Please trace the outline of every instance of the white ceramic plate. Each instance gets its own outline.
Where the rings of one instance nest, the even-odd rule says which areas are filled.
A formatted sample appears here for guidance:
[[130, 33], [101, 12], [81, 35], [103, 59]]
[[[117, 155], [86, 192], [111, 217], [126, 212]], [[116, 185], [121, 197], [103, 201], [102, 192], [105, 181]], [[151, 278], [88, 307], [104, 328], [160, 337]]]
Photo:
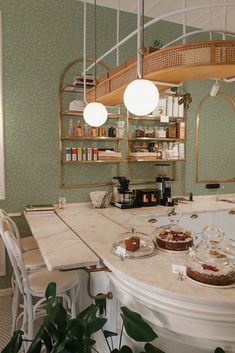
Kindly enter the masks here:
[[191, 278], [186, 275], [185, 277], [189, 280], [198, 285], [200, 285], [206, 287], [214, 288], [218, 289], [229, 288], [235, 288], [235, 283], [228, 285], [220, 286], [216, 285], [212, 285], [200, 282], [195, 280]]

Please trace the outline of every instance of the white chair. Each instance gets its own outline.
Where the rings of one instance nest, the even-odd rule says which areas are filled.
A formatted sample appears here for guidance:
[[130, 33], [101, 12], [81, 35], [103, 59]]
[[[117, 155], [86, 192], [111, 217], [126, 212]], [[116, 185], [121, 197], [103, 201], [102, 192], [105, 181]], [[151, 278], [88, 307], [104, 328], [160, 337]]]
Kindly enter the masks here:
[[[28, 251], [23, 253], [22, 251], [19, 233], [18, 229], [16, 225], [13, 220], [9, 217], [5, 211], [0, 210], [0, 219], [4, 217], [4, 222], [6, 229], [10, 229], [16, 240], [22, 253], [22, 256], [26, 269], [30, 271], [34, 271], [42, 268], [46, 266], [44, 261], [38, 249]], [[11, 281], [13, 294], [12, 307], [12, 333], [14, 332], [17, 326], [17, 320], [20, 304], [21, 297], [20, 290], [17, 284], [14, 273], [13, 273]], [[0, 231], [1, 233], [1, 228]]]
[[19, 232], [17, 227], [14, 221], [7, 215], [3, 216], [2, 216], [5, 220], [5, 224], [6, 222], [9, 229], [10, 229], [16, 240], [17, 241], [22, 253], [23, 260], [25, 265], [28, 270], [36, 270], [42, 268], [46, 266], [44, 261], [39, 250], [40, 249], [36, 249], [24, 252], [22, 248], [21, 243]]
[[[30, 251], [28, 250], [33, 250], [38, 248], [37, 244], [33, 236], [20, 237], [20, 233], [19, 235], [19, 239], [21, 246], [23, 252]], [[9, 216], [7, 212], [5, 210], [1, 209], [0, 210], [0, 219], [3, 216]]]
[[[3, 217], [0, 221], [0, 231], [12, 265], [17, 283], [21, 294], [23, 295], [23, 323], [22, 328], [25, 333], [25, 338], [31, 340], [33, 337], [33, 323], [36, 318], [41, 316], [45, 313], [42, 307], [45, 301], [44, 295], [48, 284], [52, 282], [55, 282], [57, 286], [57, 296], [61, 297], [66, 303], [72, 318], [76, 318], [76, 304], [79, 288], [79, 280], [77, 271], [62, 272], [56, 271], [49, 271], [46, 269], [41, 269], [36, 271], [28, 272], [24, 264], [20, 247], [14, 235], [8, 225], [8, 217]], [[32, 297], [40, 298], [35, 305], [33, 302]]]

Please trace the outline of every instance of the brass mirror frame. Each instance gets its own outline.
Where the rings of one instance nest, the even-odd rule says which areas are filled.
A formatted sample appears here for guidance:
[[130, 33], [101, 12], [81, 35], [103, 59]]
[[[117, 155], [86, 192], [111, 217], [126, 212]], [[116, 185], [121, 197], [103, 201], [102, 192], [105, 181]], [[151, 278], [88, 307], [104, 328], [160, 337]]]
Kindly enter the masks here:
[[[215, 180], [207, 179], [200, 179], [199, 176], [199, 150], [198, 152], [199, 146], [199, 135], [200, 117], [201, 111], [203, 106], [208, 99], [208, 98], [212, 97], [210, 95], [206, 95], [201, 101], [197, 109], [196, 116], [196, 174], [196, 179], [195, 177], [196, 183], [208, 183], [227, 182], [235, 182], [235, 177], [230, 179], [213, 179]], [[218, 93], [217, 96], [221, 96], [228, 100], [232, 105], [235, 111], [235, 103], [231, 97], [223, 93]]]

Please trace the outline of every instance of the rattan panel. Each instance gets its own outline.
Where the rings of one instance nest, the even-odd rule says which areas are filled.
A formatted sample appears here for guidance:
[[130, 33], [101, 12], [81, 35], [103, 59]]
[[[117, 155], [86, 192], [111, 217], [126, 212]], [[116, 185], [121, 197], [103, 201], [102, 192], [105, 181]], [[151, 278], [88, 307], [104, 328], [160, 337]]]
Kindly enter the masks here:
[[110, 90], [112, 91], [123, 86], [128, 84], [137, 78], [137, 70], [136, 65], [137, 64], [133, 65], [128, 69], [126, 69], [123, 71], [118, 75], [116, 75], [110, 79]]
[[[175, 74], [181, 69], [182, 77], [187, 80], [197, 79], [198, 69], [202, 68], [200, 79], [212, 78], [211, 73], [215, 71], [210, 69], [210, 65], [213, 67], [218, 64], [218, 77], [224, 78], [227, 77], [235, 76], [235, 66], [233, 71], [233, 66], [235, 63], [235, 41], [213, 41], [197, 43], [194, 43], [161, 49], [145, 56], [143, 62], [143, 76], [153, 80], [158, 80], [159, 74], [160, 72], [161, 81], [164, 82], [164, 71], [167, 78], [165, 81], [169, 82], [169, 69], [171, 73], [170, 82], [175, 83], [179, 83], [179, 75]], [[100, 84], [98, 83], [96, 96], [102, 102], [102, 97], [111, 92], [114, 94], [116, 90], [124, 89], [127, 85], [137, 77], [137, 72], [136, 65], [132, 64]], [[92, 93], [91, 91], [89, 94], [89, 100]], [[225, 65], [222, 69], [221, 64]], [[227, 76], [223, 76], [224, 72]]]

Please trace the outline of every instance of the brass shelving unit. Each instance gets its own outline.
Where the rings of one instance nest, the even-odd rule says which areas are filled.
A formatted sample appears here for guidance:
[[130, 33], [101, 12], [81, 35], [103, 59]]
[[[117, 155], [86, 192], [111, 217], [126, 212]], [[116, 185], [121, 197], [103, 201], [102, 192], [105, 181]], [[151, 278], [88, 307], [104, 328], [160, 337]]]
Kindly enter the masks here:
[[[105, 186], [111, 185], [111, 181], [109, 182], [79, 183], [81, 182], [73, 183], [66, 182], [65, 171], [66, 166], [71, 165], [77, 166], [82, 165], [97, 165], [116, 164], [116, 174], [120, 175], [120, 163], [126, 163], [126, 160], [120, 159], [94, 160], [90, 161], [86, 160], [80, 161], [65, 161], [65, 144], [72, 141], [77, 142], [93, 141], [100, 142], [108, 142], [114, 145], [119, 153], [121, 150], [121, 141], [126, 140], [126, 137], [119, 138], [115, 137], [93, 137], [91, 136], [87, 137], [83, 136], [81, 137], [77, 136], [71, 137], [66, 136], [63, 126], [68, 118], [79, 118], [83, 119], [83, 112], [70, 110], [67, 109], [69, 99], [68, 94], [75, 94], [83, 98], [84, 89], [82, 85], [78, 86], [71, 84], [72, 80], [67, 78], [69, 70], [73, 72], [73, 77], [78, 74], [74, 67], [83, 64], [83, 57], [72, 62], [66, 66], [60, 78], [59, 89], [59, 134], [60, 156], [61, 171], [60, 186], [65, 189], [76, 188], [85, 188]], [[117, 112], [108, 113], [108, 119], [126, 119], [126, 115], [120, 114], [120, 107], [117, 107]], [[109, 69], [104, 63], [98, 63], [107, 70]], [[87, 93], [91, 87], [87, 85], [86, 89]], [[94, 59], [87, 59], [88, 62], [94, 62]], [[79, 144], [82, 148], [83, 144]], [[95, 181], [95, 174], [93, 178]], [[71, 100], [75, 99], [74, 96]]]
[[[168, 159], [146, 158], [139, 157], [131, 158], [129, 153], [133, 142], [162, 142], [184, 142], [185, 139], [161, 137], [134, 137], [130, 136], [130, 124], [138, 121], [143, 124], [148, 121], [161, 126], [166, 126], [177, 121], [186, 121], [186, 117], [169, 116], [169, 122], [162, 121], [161, 115], [148, 115], [140, 117], [130, 115], [129, 113], [121, 114], [120, 106], [117, 107], [116, 111], [108, 113], [108, 119], [124, 120], [126, 125], [123, 137], [109, 137], [77, 136], [71, 137], [66, 135], [66, 131], [64, 131], [64, 127], [67, 123], [68, 119], [83, 118], [83, 111], [75, 111], [67, 109], [70, 93], [73, 98], [78, 97], [83, 95], [83, 86], [76, 86], [71, 84], [72, 80], [64, 82], [68, 71], [76, 65], [84, 63], [82, 58], [72, 62], [66, 66], [60, 78], [59, 89], [59, 135], [60, 153], [61, 175], [61, 188], [88, 188], [93, 187], [112, 186], [111, 182], [95, 182], [96, 175], [93, 176], [94, 183], [81, 183], [67, 182], [68, 174], [65, 173], [65, 168], [70, 168], [67, 166], [77, 166], [76, 171], [78, 171], [78, 166], [85, 165], [89, 166], [114, 164], [116, 169], [115, 175], [120, 175], [122, 169], [121, 164], [125, 164], [125, 173], [127, 177], [131, 179], [131, 183], [135, 185], [142, 184], [153, 184], [154, 180], [135, 180], [130, 177], [130, 168], [129, 164], [134, 165], [137, 163], [150, 163], [150, 167], [154, 162], [155, 164], [168, 163], [172, 165], [172, 173], [174, 180], [176, 177], [176, 163], [184, 161], [186, 159]], [[70, 146], [69, 143], [74, 142], [79, 143], [79, 146], [84, 147], [82, 143], [87, 141], [106, 142], [115, 147], [118, 152], [123, 151], [123, 159], [116, 159], [72, 161], [65, 161], [65, 146]], [[94, 89], [87, 86], [87, 92]], [[86, 59], [89, 61], [94, 62], [94, 59]], [[172, 95], [163, 93], [163, 96]], [[75, 76], [78, 71], [74, 71]], [[105, 65], [103, 66], [107, 69]]]

